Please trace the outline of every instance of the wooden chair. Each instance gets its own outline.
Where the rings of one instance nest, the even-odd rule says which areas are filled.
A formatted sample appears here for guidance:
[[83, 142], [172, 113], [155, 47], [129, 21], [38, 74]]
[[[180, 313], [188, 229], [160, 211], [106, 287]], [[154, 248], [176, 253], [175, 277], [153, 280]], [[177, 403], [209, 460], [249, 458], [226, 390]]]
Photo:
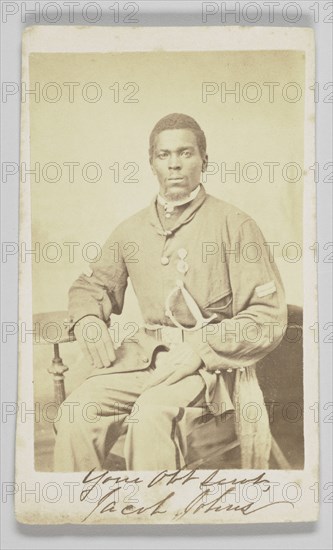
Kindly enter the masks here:
[[[278, 347], [258, 364], [257, 375], [263, 392], [270, 416], [275, 415], [271, 424], [272, 442], [270, 467], [283, 469], [302, 468], [303, 454], [303, 423], [300, 418], [297, 422], [290, 422], [285, 413], [287, 406], [294, 402], [302, 408], [303, 404], [302, 371], [302, 308], [289, 305], [288, 310], [288, 327], [285, 335]], [[188, 434], [189, 446], [191, 450], [188, 468], [216, 469], [224, 467], [238, 467], [233, 464], [239, 461], [239, 443], [232, 428], [232, 417], [215, 417], [203, 414], [200, 419], [193, 424]], [[35, 314], [33, 320], [35, 332], [35, 345], [42, 344], [53, 345], [53, 356], [46, 368], [53, 378], [54, 400], [58, 406], [66, 399], [65, 385], [65, 373], [69, 367], [64, 365], [60, 353], [60, 345], [75, 342], [75, 335], [68, 336], [68, 320], [66, 311], [51, 312]], [[105, 467], [111, 470], [126, 469], [123, 457], [123, 445], [126, 433], [121, 434], [106, 460]], [[295, 437], [298, 444], [295, 452]], [[276, 439], [281, 442], [282, 449]]]

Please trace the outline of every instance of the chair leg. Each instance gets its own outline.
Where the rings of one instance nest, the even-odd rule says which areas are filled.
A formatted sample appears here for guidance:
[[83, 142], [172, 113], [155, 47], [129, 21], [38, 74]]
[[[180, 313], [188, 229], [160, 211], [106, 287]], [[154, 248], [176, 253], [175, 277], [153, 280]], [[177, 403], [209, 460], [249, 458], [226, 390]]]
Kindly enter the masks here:
[[[55, 342], [54, 347], [54, 356], [52, 360], [51, 366], [47, 369], [49, 373], [53, 375], [54, 393], [54, 397], [56, 405], [59, 407], [66, 397], [65, 389], [64, 374], [68, 369], [68, 367], [64, 365], [61, 357], [59, 351], [59, 344]], [[57, 431], [55, 423], [53, 423], [53, 429], [55, 434], [57, 434]]]
[[53, 375], [54, 389], [54, 397], [56, 403], [59, 407], [66, 398], [64, 380], [64, 374], [68, 369], [68, 367], [64, 365], [59, 353], [59, 344], [55, 342], [54, 347], [54, 355], [51, 366], [48, 368], [48, 372]]
[[289, 462], [286, 458], [284, 454], [279, 446], [273, 436], [271, 438], [271, 453], [278, 465], [280, 469], [284, 469], [286, 470], [291, 469], [291, 466]]

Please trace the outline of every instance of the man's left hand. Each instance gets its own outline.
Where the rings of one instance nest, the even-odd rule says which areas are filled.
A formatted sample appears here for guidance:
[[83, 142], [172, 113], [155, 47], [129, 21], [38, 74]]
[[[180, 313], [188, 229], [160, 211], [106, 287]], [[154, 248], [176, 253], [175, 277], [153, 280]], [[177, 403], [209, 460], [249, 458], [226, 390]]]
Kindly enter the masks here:
[[156, 370], [152, 376], [147, 388], [155, 386], [162, 383], [166, 385], [171, 385], [190, 375], [196, 373], [202, 364], [202, 359], [194, 349], [187, 343], [183, 343], [174, 346], [169, 352], [160, 352], [157, 357], [156, 364]]

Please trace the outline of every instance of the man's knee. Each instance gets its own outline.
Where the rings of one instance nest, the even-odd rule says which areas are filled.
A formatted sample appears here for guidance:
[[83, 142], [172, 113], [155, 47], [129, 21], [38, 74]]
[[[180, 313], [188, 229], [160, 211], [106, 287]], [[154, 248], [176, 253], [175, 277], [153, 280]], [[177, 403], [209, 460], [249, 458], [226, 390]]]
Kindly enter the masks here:
[[68, 398], [62, 404], [59, 408], [58, 413], [54, 421], [55, 427], [57, 431], [65, 429], [69, 431], [85, 431], [90, 428], [88, 427], [98, 421], [101, 414], [100, 407], [97, 403], [84, 403]]
[[102, 414], [102, 407], [100, 402], [100, 398], [97, 391], [95, 391], [94, 385], [90, 385], [85, 382], [83, 384], [74, 390], [60, 406], [55, 421], [55, 426], [57, 430], [66, 427], [66, 429], [85, 429], [89, 428], [89, 425], [97, 423]]

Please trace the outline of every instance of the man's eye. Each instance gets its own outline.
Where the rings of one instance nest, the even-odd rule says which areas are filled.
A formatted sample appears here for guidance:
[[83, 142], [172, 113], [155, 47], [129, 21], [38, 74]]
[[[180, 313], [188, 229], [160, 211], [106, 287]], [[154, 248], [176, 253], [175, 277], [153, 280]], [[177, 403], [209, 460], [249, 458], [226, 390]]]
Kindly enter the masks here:
[[167, 153], [163, 152], [161, 154], [160, 152], [157, 156], [159, 157], [157, 158], [164, 159], [167, 157]]
[[185, 156], [187, 158], [191, 156], [191, 152], [187, 150], [183, 151], [182, 152], [182, 156]]

